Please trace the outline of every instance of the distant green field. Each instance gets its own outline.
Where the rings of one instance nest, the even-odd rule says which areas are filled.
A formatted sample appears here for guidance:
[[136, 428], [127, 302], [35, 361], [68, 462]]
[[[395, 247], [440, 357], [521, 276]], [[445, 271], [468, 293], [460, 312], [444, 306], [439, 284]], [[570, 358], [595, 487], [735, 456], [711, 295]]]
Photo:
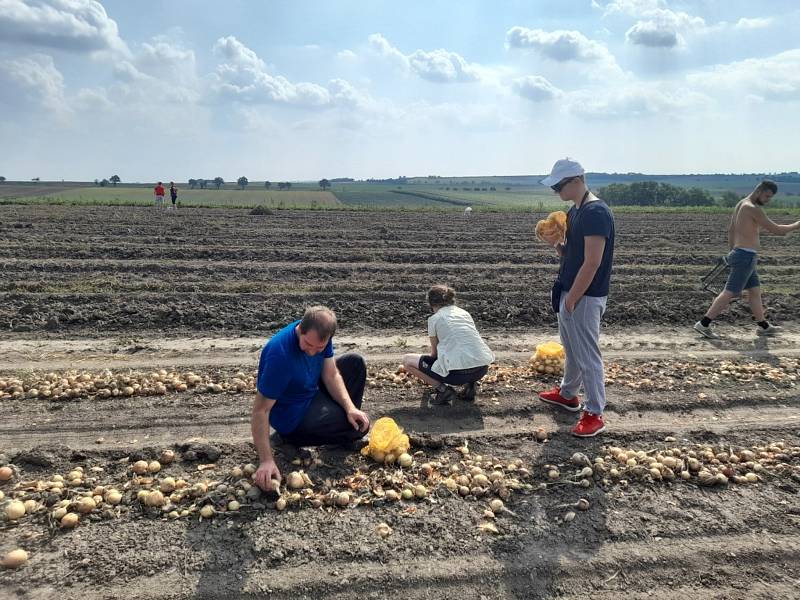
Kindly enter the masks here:
[[[367, 210], [406, 210], [461, 211], [469, 204], [475, 212], [496, 211], [546, 212], [564, 208], [564, 204], [552, 191], [538, 183], [539, 176], [415, 178], [391, 180], [342, 181], [334, 182], [328, 191], [322, 191], [315, 181], [293, 182], [291, 191], [278, 190], [275, 183], [267, 190], [262, 182], [252, 181], [244, 191], [229, 182], [220, 189], [190, 189], [187, 184], [180, 184], [179, 202], [182, 206], [248, 208], [260, 205], [273, 209], [294, 208]], [[8, 182], [0, 184], [0, 203], [106, 205], [152, 205], [152, 184], [130, 183], [104, 187], [78, 182]], [[687, 187], [696, 186], [705, 189], [718, 198], [723, 192], [732, 190], [743, 197], [762, 176], [750, 175], [653, 175], [588, 173], [587, 178], [593, 191], [614, 182], [659, 181]], [[779, 183], [779, 192], [771, 204], [773, 208], [797, 206], [800, 201], [800, 183], [792, 176]], [[614, 210], [632, 212], [641, 209], [615, 206]], [[714, 207], [699, 209], [704, 212], [716, 212]], [[695, 209], [676, 209], [676, 212], [690, 212]]]
[[[435, 185], [413, 185], [393, 186], [385, 184], [335, 184], [331, 190], [344, 205], [376, 209], [414, 209], [425, 208], [443, 210], [463, 210], [464, 205], [469, 204], [475, 210], [518, 210], [545, 209], [562, 205], [560, 199], [546, 188], [485, 191], [447, 190]], [[421, 197], [429, 194], [429, 198]]]
[[[331, 208], [342, 205], [336, 196], [329, 192], [304, 190], [296, 191], [277, 191], [267, 190], [263, 189], [211, 189], [204, 190], [179, 189], [178, 201], [180, 206], [246, 208], [262, 205], [274, 208]], [[151, 189], [142, 187], [93, 187], [65, 190], [52, 194], [13, 199], [15, 203], [38, 204], [111, 205], [138, 205], [145, 206], [154, 204], [154, 198]], [[170, 203], [168, 194], [164, 204]]]

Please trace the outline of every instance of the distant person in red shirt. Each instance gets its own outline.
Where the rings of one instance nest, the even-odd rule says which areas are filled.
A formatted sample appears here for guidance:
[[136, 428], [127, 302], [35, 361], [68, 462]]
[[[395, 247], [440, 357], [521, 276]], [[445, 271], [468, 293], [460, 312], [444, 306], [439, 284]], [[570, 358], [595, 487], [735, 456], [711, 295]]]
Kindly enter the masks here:
[[163, 203], [165, 192], [162, 182], [159, 181], [154, 189], [155, 203], [156, 207], [163, 208]]

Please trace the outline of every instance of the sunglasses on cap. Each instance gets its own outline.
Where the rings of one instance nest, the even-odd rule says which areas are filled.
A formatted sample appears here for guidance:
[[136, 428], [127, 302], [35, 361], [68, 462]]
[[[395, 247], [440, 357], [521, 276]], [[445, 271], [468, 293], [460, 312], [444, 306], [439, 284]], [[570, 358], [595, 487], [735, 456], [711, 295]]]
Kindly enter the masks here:
[[551, 188], [554, 192], [558, 193], [568, 184], [573, 180], [579, 178], [578, 176], [574, 176], [566, 178], [551, 186]]

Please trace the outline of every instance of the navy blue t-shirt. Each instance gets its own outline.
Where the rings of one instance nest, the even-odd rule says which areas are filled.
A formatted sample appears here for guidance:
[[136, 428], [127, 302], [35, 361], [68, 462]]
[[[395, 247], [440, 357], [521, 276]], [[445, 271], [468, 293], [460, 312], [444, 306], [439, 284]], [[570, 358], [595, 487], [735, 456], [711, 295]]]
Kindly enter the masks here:
[[612, 268], [615, 235], [614, 218], [610, 209], [601, 199], [583, 204], [580, 209], [574, 206], [569, 210], [567, 217], [567, 230], [565, 246], [559, 273], [559, 278], [565, 292], [571, 288], [578, 273], [584, 261], [585, 243], [584, 236], [602, 236], [606, 238], [606, 242], [601, 262], [591, 283], [584, 295], [598, 297], [608, 296], [609, 290], [609, 285]]
[[276, 401], [270, 412], [269, 420], [272, 427], [281, 434], [289, 434], [297, 428], [318, 390], [324, 360], [335, 355], [331, 338], [324, 350], [317, 355], [309, 356], [301, 350], [295, 328], [299, 324], [299, 320], [288, 325], [275, 334], [262, 349], [258, 368], [257, 389], [265, 397]]

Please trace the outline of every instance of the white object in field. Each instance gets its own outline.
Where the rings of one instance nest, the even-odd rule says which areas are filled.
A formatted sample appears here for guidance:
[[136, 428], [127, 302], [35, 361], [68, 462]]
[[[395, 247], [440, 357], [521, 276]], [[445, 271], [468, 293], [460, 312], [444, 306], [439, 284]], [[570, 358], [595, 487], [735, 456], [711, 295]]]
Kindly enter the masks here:
[[470, 217], [472, 212], [472, 208], [469, 206], [467, 206], [464, 211], [464, 216], [469, 217]]

